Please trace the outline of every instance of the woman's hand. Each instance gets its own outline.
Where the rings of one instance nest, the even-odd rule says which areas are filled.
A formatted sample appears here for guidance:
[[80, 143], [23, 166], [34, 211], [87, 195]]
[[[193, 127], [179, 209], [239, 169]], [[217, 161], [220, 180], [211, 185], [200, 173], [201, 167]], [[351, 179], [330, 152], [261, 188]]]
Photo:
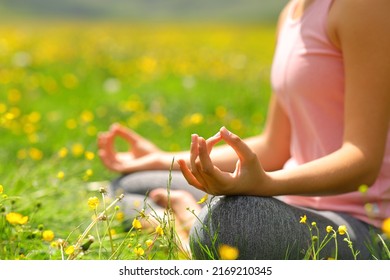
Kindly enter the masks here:
[[[129, 173], [142, 170], [159, 169], [162, 163], [162, 158], [165, 153], [162, 151], [150, 141], [142, 137], [133, 131], [117, 124], [113, 124], [108, 132], [101, 133], [98, 138], [98, 146], [99, 150], [98, 153], [104, 165], [110, 170], [121, 173]], [[128, 152], [118, 152], [115, 147], [115, 139], [118, 137], [124, 139], [129, 144], [130, 148]]]
[[[201, 190], [214, 195], [256, 195], [260, 194], [260, 188], [266, 183], [268, 177], [262, 168], [256, 154], [238, 137], [223, 127], [217, 134], [206, 140], [196, 135], [192, 135], [190, 153], [190, 169], [186, 164], [184, 160], [178, 160], [179, 165], [182, 172], [188, 183]], [[222, 140], [226, 142], [229, 146], [233, 148], [238, 157], [235, 171], [231, 173], [222, 171], [211, 162], [210, 153], [214, 145]]]

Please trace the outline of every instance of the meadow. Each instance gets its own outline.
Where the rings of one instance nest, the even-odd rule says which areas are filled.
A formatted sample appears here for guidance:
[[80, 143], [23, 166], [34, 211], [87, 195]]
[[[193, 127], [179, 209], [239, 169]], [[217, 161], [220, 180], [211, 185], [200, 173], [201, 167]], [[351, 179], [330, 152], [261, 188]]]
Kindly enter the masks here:
[[[188, 149], [192, 132], [207, 137], [212, 136], [221, 126], [225, 126], [244, 138], [262, 131], [271, 89], [269, 79], [275, 38], [274, 27], [265, 25], [172, 24], [144, 24], [93, 22], [35, 22], [1, 24], [0, 56], [0, 259], [191, 259], [190, 255], [181, 249], [173, 228], [169, 226], [171, 217], [169, 211], [161, 226], [150, 232], [143, 230], [138, 219], [131, 220], [130, 229], [123, 224], [128, 218], [121, 210], [121, 203], [105, 193], [108, 183], [118, 175], [105, 169], [97, 157], [97, 133], [108, 130], [112, 123], [120, 123], [133, 129], [166, 150], [173, 151]], [[227, 248], [227, 258], [234, 258], [234, 248]], [[129, 148], [119, 141], [116, 146], [122, 150]], [[167, 170], [167, 186], [169, 186], [169, 174]]]
[[[87, 202], [90, 197], [98, 197], [102, 208], [102, 197], [98, 189], [117, 176], [103, 167], [97, 155], [96, 139], [99, 132], [107, 130], [112, 123], [120, 123], [151, 139], [161, 148], [172, 151], [189, 148], [190, 134], [195, 132], [206, 137], [212, 136], [223, 124], [243, 137], [261, 132], [270, 90], [269, 75], [274, 43], [274, 27], [253, 25], [169, 24], [161, 25], [120, 23], [52, 22], [36, 22], [16, 23], [2, 23], [0, 45], [0, 162], [1, 208], [0, 259], [66, 259], [65, 249], [75, 243], [97, 214], [98, 209], [90, 209]], [[124, 218], [118, 202], [110, 213], [109, 234], [113, 247], [127, 235], [120, 223]], [[107, 230], [99, 237], [94, 229], [95, 238], [101, 238], [100, 242], [95, 242], [82, 258], [109, 258], [102, 240]], [[119, 258], [138, 258], [133, 250], [126, 249]], [[167, 258], [164, 246], [160, 243], [161, 251], [155, 258]], [[119, 149], [127, 149], [122, 143], [117, 143]]]

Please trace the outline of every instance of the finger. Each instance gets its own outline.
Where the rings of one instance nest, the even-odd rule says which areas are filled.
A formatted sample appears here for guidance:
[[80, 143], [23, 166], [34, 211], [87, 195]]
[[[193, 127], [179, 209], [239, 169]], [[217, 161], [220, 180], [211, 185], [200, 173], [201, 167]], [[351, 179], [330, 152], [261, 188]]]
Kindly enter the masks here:
[[218, 132], [218, 133], [213, 136], [212, 136], [206, 140], [207, 147], [207, 151], [210, 155], [212, 149], [214, 145], [221, 141], [222, 139], [220, 132]]
[[223, 193], [223, 190], [219, 189], [220, 186], [225, 186], [229, 185], [234, 175], [228, 172], [224, 172], [214, 165], [207, 151], [207, 144], [204, 139], [200, 138], [199, 141], [199, 156], [201, 168], [199, 169], [201, 170], [200, 174], [205, 182], [204, 186], [208, 189], [208, 193], [218, 194], [219, 193]]
[[200, 137], [198, 140], [199, 144], [199, 156], [201, 168], [202, 172], [203, 172], [208, 175], [212, 175], [214, 170], [214, 166], [209, 155], [207, 143], [206, 143], [205, 139]]
[[98, 136], [97, 140], [97, 144], [99, 149], [104, 149], [105, 143], [105, 133], [100, 133]]
[[197, 170], [196, 167], [196, 160], [198, 156], [198, 135], [194, 134], [192, 135], [191, 136], [190, 154], [190, 166], [192, 171], [194, 172]]
[[202, 185], [196, 178], [188, 167], [185, 161], [181, 159], [179, 160], [177, 160], [180, 169], [183, 175], [189, 184], [201, 190], [205, 191], [205, 190]]
[[114, 124], [113, 126], [112, 124], [110, 131], [117, 136], [118, 136], [126, 140], [131, 144], [133, 145], [141, 138], [140, 135], [131, 130], [124, 127], [118, 124]]
[[114, 143], [115, 138], [115, 134], [113, 133], [107, 133], [104, 138], [105, 138], [105, 145], [105, 149], [108, 153], [115, 154], [115, 141]]
[[206, 183], [202, 176], [201, 171], [200, 173], [201, 168], [198, 162], [199, 150], [199, 141], [200, 137], [198, 135], [194, 134], [191, 137], [190, 157], [190, 169], [192, 173], [192, 174], [201, 185], [206, 186]]
[[242, 163], [252, 160], [257, 159], [256, 155], [249, 147], [245, 142], [241, 140], [241, 138], [229, 131], [224, 127], [222, 127], [220, 131], [222, 139], [230, 146], [234, 149]]

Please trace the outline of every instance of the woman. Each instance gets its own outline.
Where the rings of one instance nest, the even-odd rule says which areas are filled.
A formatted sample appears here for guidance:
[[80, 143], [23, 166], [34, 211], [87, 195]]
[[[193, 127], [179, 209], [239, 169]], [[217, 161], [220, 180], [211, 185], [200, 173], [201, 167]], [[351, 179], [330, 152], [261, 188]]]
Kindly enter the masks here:
[[[301, 258], [310, 241], [308, 228], [299, 223], [299, 217], [306, 215], [308, 221], [315, 222], [324, 235], [326, 226], [346, 225], [355, 249], [360, 251], [359, 258], [366, 259], [371, 258], [373, 253], [366, 245], [370, 238], [370, 232], [380, 227], [384, 219], [390, 216], [390, 79], [390, 56], [388, 52], [390, 48], [390, 19], [387, 14], [390, 9], [390, 2], [386, 0], [291, 0], [281, 14], [278, 27], [278, 41], [272, 69], [272, 79], [273, 91], [264, 132], [260, 135], [244, 140], [223, 128], [214, 136], [206, 140], [196, 135], [192, 136], [190, 151], [176, 154], [177, 164], [188, 183], [200, 191], [219, 196], [212, 204], [211, 209], [204, 209], [199, 215], [200, 221], [193, 226], [191, 232], [193, 255], [198, 258], [204, 257], [200, 244], [210, 246], [227, 244], [238, 248], [242, 259], [270, 259]], [[127, 179], [130, 185], [131, 176], [143, 176], [135, 171], [169, 169], [173, 155], [160, 150], [147, 140], [132, 132], [121, 127], [116, 126], [99, 138], [100, 158], [108, 168], [122, 173], [135, 173], [119, 179], [116, 185], [124, 186]], [[180, 220], [184, 222], [188, 217], [182, 217], [179, 205], [190, 204], [194, 206], [198, 195], [188, 189], [172, 196], [174, 208]], [[113, 148], [113, 139], [118, 136], [127, 139], [134, 149], [128, 154], [117, 154]], [[162, 189], [163, 184], [156, 182], [156, 189], [149, 194], [152, 200], [163, 207], [167, 199]], [[351, 250], [341, 236], [338, 248], [338, 257], [347, 259], [354, 258]], [[324, 258], [335, 256], [332, 242], [321, 252]], [[370, 186], [365, 193], [357, 191], [360, 185]], [[211, 240], [214, 233], [218, 235], [217, 243], [213, 245]], [[214, 147], [219, 141], [224, 141], [227, 145]], [[365, 205], [371, 206], [368, 212]]]

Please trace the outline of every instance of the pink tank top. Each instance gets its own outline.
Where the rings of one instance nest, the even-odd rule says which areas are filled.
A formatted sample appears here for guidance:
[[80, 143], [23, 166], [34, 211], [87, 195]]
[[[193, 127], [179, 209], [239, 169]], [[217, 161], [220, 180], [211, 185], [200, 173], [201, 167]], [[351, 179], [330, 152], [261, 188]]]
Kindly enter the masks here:
[[[315, 0], [305, 11], [301, 18], [293, 19], [292, 15], [296, 2], [291, 5], [284, 23], [279, 32], [278, 42], [275, 54], [271, 77], [273, 90], [289, 117], [292, 129], [291, 150], [291, 159], [286, 163], [284, 168], [290, 168], [317, 159], [333, 152], [341, 147], [343, 139], [344, 99], [344, 73], [342, 53], [332, 45], [327, 35], [327, 24], [328, 12], [333, 0]], [[339, 211], [347, 213], [375, 226], [380, 227], [384, 219], [390, 216], [390, 129], [389, 131], [385, 155], [380, 174], [373, 186], [364, 194], [358, 191], [341, 195], [316, 197], [298, 196], [286, 196], [286, 202], [293, 204], [323, 210]]]

